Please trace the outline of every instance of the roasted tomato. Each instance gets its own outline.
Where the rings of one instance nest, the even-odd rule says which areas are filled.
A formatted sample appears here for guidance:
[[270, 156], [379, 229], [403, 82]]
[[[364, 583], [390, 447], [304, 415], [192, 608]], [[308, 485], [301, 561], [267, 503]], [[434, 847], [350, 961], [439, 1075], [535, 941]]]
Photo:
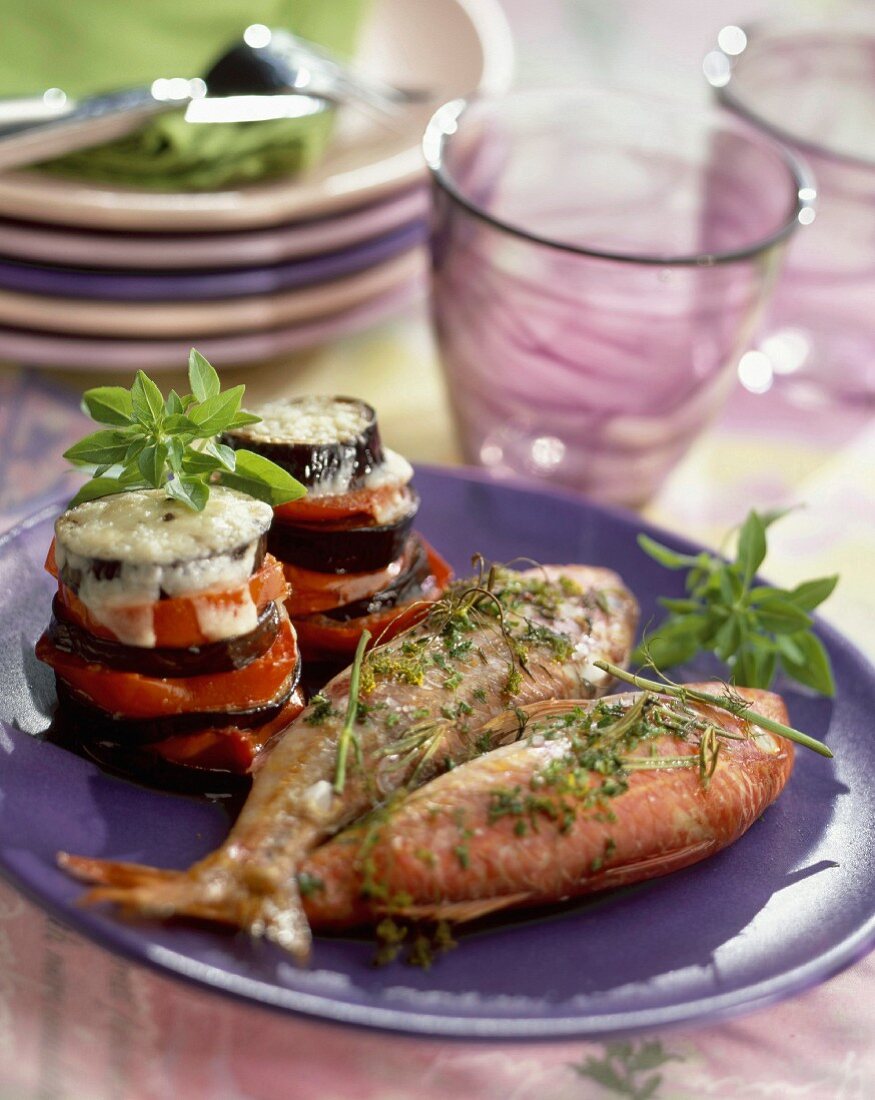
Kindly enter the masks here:
[[278, 522], [315, 524], [343, 522], [360, 525], [375, 522], [385, 513], [385, 509], [406, 487], [393, 482], [374, 489], [363, 488], [336, 495], [310, 496], [274, 508], [276, 518]]
[[61, 651], [53, 644], [46, 632], [36, 645], [36, 656], [49, 665], [80, 696], [105, 711], [118, 717], [147, 718], [177, 714], [250, 709], [268, 703], [281, 694], [297, 666], [298, 650], [294, 630], [283, 613], [275, 641], [265, 654], [241, 669], [218, 674], [175, 678], [152, 678], [133, 672], [116, 671]]
[[405, 601], [369, 614], [344, 620], [321, 613], [293, 618], [300, 649], [306, 661], [337, 663], [351, 659], [364, 630], [370, 631], [374, 644], [385, 641], [413, 625], [428, 613], [429, 604], [440, 598], [452, 575], [450, 565], [419, 536], [428, 558], [428, 573], [418, 586], [418, 593]]
[[248, 773], [256, 759], [271, 739], [289, 725], [305, 707], [302, 693], [296, 688], [283, 710], [272, 720], [253, 729], [234, 727], [215, 729], [208, 728], [192, 734], [169, 737], [149, 747], [148, 751], [171, 763], [201, 769], [228, 771], [239, 774]]
[[[230, 608], [242, 606], [251, 598], [260, 614], [270, 602], [284, 599], [288, 593], [288, 586], [281, 564], [268, 553], [261, 566], [251, 577], [247, 586], [231, 591], [205, 593], [190, 597], [176, 597], [158, 601], [152, 605], [156, 647], [185, 648], [205, 645], [214, 640], [205, 635], [200, 625], [199, 614], [217, 607]], [[84, 629], [101, 638], [117, 640], [116, 635], [99, 622], [71, 589], [59, 582], [57, 600], [62, 604], [71, 620]], [[53, 576], [57, 576], [53, 543], [46, 562], [46, 568]], [[140, 615], [141, 608], [131, 609], [131, 615]]]

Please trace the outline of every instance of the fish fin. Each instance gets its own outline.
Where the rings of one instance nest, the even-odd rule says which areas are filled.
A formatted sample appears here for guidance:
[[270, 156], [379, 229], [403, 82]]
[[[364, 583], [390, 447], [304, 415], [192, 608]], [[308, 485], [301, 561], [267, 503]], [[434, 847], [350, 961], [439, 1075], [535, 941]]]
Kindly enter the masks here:
[[292, 880], [262, 896], [252, 900], [248, 909], [246, 927], [251, 935], [264, 938], [289, 952], [300, 962], [307, 962], [312, 946], [312, 934], [296, 884]]
[[523, 904], [531, 896], [529, 892], [519, 892], [509, 895], [480, 899], [470, 899], [452, 902], [441, 902], [429, 904], [412, 904], [401, 908], [393, 906], [388, 915], [417, 920], [444, 920], [456, 923], [461, 923], [478, 919], [510, 907]]
[[708, 838], [687, 845], [682, 848], [656, 854], [637, 860], [608, 867], [598, 876], [613, 885], [611, 881], [633, 875], [641, 879], [660, 875], [682, 868], [705, 858], [716, 850], [714, 839]]

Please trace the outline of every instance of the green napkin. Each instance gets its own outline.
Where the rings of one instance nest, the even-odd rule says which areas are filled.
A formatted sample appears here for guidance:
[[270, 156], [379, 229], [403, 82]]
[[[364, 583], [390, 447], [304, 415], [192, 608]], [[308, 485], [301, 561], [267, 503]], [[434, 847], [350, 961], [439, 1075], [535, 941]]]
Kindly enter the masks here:
[[[26, 95], [58, 86], [73, 96], [148, 83], [158, 77], [203, 75], [215, 58], [253, 22], [289, 29], [346, 57], [351, 55], [367, 0], [141, 0], [137, 4], [111, 0], [0, 0], [0, 95]], [[318, 159], [328, 140], [333, 116], [328, 112], [310, 118], [249, 123], [187, 124], [180, 112], [155, 120], [135, 135], [40, 165], [44, 171], [125, 186], [165, 190], [206, 190], [298, 171]]]

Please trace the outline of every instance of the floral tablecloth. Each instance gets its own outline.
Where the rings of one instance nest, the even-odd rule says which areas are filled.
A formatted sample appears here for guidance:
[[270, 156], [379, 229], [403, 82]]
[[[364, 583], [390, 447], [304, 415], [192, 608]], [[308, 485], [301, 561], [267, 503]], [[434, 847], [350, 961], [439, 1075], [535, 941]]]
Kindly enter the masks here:
[[[615, 1042], [480, 1044], [398, 1038], [285, 1017], [185, 986], [112, 956], [55, 922], [8, 886], [0, 882], [0, 1100], [158, 1100], [169, 1096], [246, 1100], [429, 1100], [454, 1096], [474, 1100], [570, 1100], [804, 1097], [814, 1100], [865, 1100], [875, 1094], [875, 956], [870, 956], [804, 995], [742, 1018], [700, 1029], [669, 1030]], [[869, 654], [875, 653], [875, 598], [871, 578], [875, 535], [875, 428], [864, 409], [804, 408], [775, 392], [759, 396], [739, 391], [717, 424], [708, 429], [647, 510], [648, 519], [713, 544], [747, 509], [805, 502], [806, 506], [773, 529], [767, 573], [781, 583], [840, 569], [843, 578], [825, 614]], [[381, 329], [290, 361], [226, 376], [227, 383], [246, 380], [250, 399], [317, 389], [359, 393], [379, 407], [385, 438], [416, 460], [453, 462], [457, 454], [424, 316], [416, 314]], [[64, 375], [48, 376], [0, 367], [0, 530], [35, 509], [66, 483], [60, 452], [85, 428], [75, 393], [94, 379]]]

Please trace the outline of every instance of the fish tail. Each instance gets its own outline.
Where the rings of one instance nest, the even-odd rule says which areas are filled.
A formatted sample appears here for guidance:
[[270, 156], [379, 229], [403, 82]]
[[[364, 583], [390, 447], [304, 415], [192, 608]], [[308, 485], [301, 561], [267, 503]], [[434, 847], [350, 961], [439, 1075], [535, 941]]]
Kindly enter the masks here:
[[304, 961], [309, 955], [312, 937], [295, 881], [278, 886], [275, 881], [265, 882], [260, 890], [241, 890], [223, 889], [215, 882], [187, 871], [168, 870], [132, 863], [72, 855], [63, 852], [58, 854], [58, 864], [71, 875], [93, 886], [82, 898], [83, 904], [112, 903], [118, 905], [126, 915], [168, 919], [174, 917], [191, 917], [235, 926], [255, 937], [265, 937]]
[[80, 881], [93, 885], [81, 900], [83, 904], [110, 902], [118, 905], [126, 914], [165, 918], [180, 916], [189, 916], [228, 923], [237, 923], [233, 915], [218, 901], [210, 903], [203, 897], [198, 881], [186, 872], [163, 869], [132, 863], [84, 857], [62, 852], [58, 854], [58, 865]]

